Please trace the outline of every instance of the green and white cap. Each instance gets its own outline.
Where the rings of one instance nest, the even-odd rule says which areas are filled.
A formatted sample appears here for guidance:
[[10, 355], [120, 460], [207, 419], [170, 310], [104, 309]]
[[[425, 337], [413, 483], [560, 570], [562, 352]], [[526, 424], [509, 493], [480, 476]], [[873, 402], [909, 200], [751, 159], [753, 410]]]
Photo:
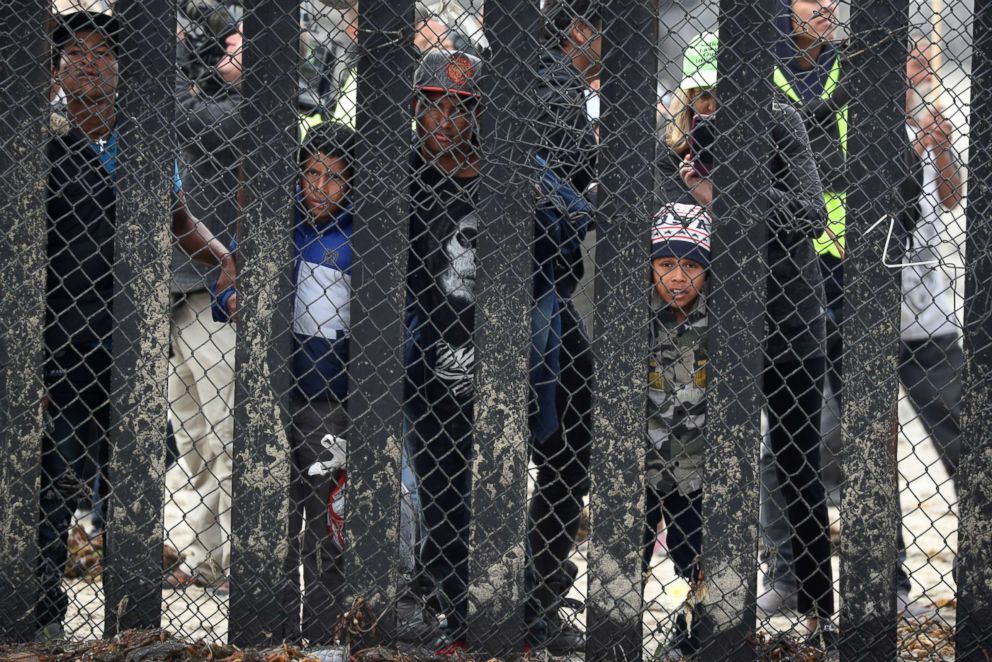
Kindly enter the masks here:
[[717, 61], [718, 39], [717, 34], [706, 32], [698, 35], [691, 40], [684, 54], [682, 73], [682, 80], [678, 88], [685, 90], [697, 88], [707, 88], [715, 86], [717, 81]]

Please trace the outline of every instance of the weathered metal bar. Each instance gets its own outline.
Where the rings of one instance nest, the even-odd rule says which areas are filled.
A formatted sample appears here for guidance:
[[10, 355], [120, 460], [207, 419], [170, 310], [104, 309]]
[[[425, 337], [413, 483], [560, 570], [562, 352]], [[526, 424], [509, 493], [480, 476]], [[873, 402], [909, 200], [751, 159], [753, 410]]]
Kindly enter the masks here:
[[244, 21], [245, 35], [242, 120], [246, 128], [243, 167], [247, 201], [239, 227], [239, 312], [234, 415], [231, 591], [229, 640], [237, 645], [260, 645], [298, 629], [298, 614], [287, 614], [277, 597], [285, 583], [294, 579], [285, 576], [289, 508], [288, 489], [290, 479], [286, 400], [292, 387], [289, 370], [290, 342], [292, 213], [298, 126], [295, 106], [300, 33], [298, 0], [259, 0], [251, 4]]
[[710, 295], [707, 301], [710, 324], [708, 343], [707, 464], [703, 482], [702, 607], [699, 624], [703, 658], [750, 661], [755, 654], [746, 641], [754, 627], [758, 505], [758, 464], [760, 435], [762, 348], [765, 336], [765, 311], [764, 284], [768, 273], [766, 262], [767, 208], [760, 193], [771, 185], [767, 164], [770, 150], [772, 45], [775, 39], [774, 20], [781, 3], [765, 0], [723, 0], [720, 4], [718, 65], [720, 110], [717, 114], [718, 138], [714, 141], [715, 188]]
[[530, 160], [533, 146], [520, 141], [533, 98], [538, 52], [535, 29], [539, 24], [539, 6], [534, 0], [500, 0], [485, 3], [485, 32], [492, 49], [485, 70], [481, 132], [484, 163], [480, 191], [480, 221], [479, 250], [482, 272], [476, 310], [476, 351], [477, 363], [470, 536], [469, 636], [473, 646], [495, 657], [519, 650], [523, 626], [526, 506], [528, 363], [531, 333], [532, 286], [533, 196], [528, 175], [537, 169]]
[[[350, 591], [363, 598], [377, 618], [394, 602], [398, 580], [400, 476], [403, 421], [403, 328], [408, 237], [411, 94], [414, 60], [399, 36], [413, 21], [414, 1], [363, 0], [359, 38], [357, 129], [360, 139], [356, 160], [353, 288], [349, 410], [354, 420], [348, 462], [348, 505], [345, 566]], [[388, 639], [394, 631], [389, 610], [376, 632]]]
[[969, 441], [963, 445], [957, 488], [959, 503], [956, 644], [957, 659], [969, 662], [989, 659], [992, 654], [992, 570], [987, 561], [992, 553], [992, 420], [989, 415], [992, 398], [992, 307], [992, 230], [988, 220], [992, 215], [992, 190], [984, 183], [992, 181], [992, 54], [992, 4], [980, 3], [976, 5], [973, 26], [972, 86], [969, 151], [969, 178], [978, 184], [969, 187], [967, 211], [967, 268], [965, 272], [965, 362], [963, 404], [963, 438]]
[[0, 98], [3, 104], [0, 113], [0, 170], [8, 174], [0, 187], [0, 204], [5, 220], [0, 250], [0, 444], [3, 461], [0, 465], [0, 531], [0, 625], [0, 642], [30, 641], [34, 635], [33, 605], [37, 595], [38, 509], [42, 427], [42, 342], [45, 308], [45, 248], [46, 226], [45, 188], [48, 169], [43, 145], [47, 144], [47, 97], [50, 81], [47, 23], [51, 4], [46, 0], [3, 0], [0, 47]]
[[844, 534], [841, 544], [841, 654], [847, 659], [894, 659], [896, 652], [896, 625], [894, 571], [897, 562], [896, 537], [899, 526], [895, 442], [892, 425], [898, 394], [897, 374], [900, 290], [897, 273], [885, 266], [887, 245], [892, 259], [900, 260], [898, 236], [887, 242], [888, 217], [899, 218], [905, 203], [900, 196], [900, 185], [908, 174], [909, 148], [905, 125], [907, 0], [866, 0], [852, 7], [850, 53], [858, 53], [847, 62], [846, 85], [863, 92], [852, 96], [850, 105], [849, 182], [846, 241], [844, 305], [847, 311], [843, 331], [845, 353], [844, 404], [842, 415], [844, 487], [840, 521]]
[[600, 212], [597, 216], [597, 229], [593, 355], [595, 363], [592, 436], [590, 514], [591, 534], [587, 623], [587, 660], [640, 660], [642, 649], [642, 536], [644, 517], [644, 462], [647, 341], [645, 331], [649, 314], [645, 286], [648, 269], [648, 248], [655, 203], [654, 185], [657, 5], [654, 0], [623, 0], [602, 5], [603, 49], [601, 145], [599, 158]]
[[159, 627], [161, 618], [162, 510], [167, 413], [169, 274], [172, 238], [171, 221], [175, 152], [171, 143], [174, 102], [175, 13], [169, 0], [122, 0], [116, 8], [123, 27], [119, 99], [120, 174], [118, 188], [114, 275], [115, 281], [113, 351], [111, 378], [110, 476], [104, 575], [105, 634], [111, 635], [122, 629]]

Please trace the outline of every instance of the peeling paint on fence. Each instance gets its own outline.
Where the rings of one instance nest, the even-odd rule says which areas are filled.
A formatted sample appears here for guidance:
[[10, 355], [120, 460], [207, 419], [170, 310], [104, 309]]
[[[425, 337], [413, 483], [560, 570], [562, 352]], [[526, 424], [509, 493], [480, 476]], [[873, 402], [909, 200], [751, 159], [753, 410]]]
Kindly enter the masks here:
[[628, 0], [603, 6], [603, 61], [601, 142], [599, 160], [600, 209], [597, 218], [594, 355], [595, 367], [591, 469], [589, 583], [586, 655], [588, 660], [640, 660], [642, 645], [641, 619], [642, 589], [641, 549], [644, 521], [644, 483], [645, 421], [648, 301], [644, 277], [647, 271], [650, 229], [656, 205], [652, 165], [656, 151], [653, 139], [657, 24], [654, 18], [658, 5], [653, 0]]
[[525, 118], [533, 116], [530, 106], [536, 84], [538, 6], [531, 0], [488, 0], [485, 7], [485, 32], [492, 49], [483, 83], [484, 104], [481, 121], [483, 164], [481, 173], [479, 254], [486, 287], [479, 290], [476, 307], [476, 391], [473, 447], [469, 573], [469, 638], [490, 656], [504, 656], [520, 649], [522, 642], [526, 523], [528, 358], [531, 344], [532, 274], [531, 242], [534, 219], [531, 149], [517, 138], [526, 132]]
[[[909, 147], [905, 127], [905, 37], [879, 42], [879, 34], [907, 35], [908, 1], [867, 0], [852, 8], [852, 49], [867, 49], [856, 67], [846, 74], [852, 89], [872, 90], [870, 94], [851, 97], [848, 167], [852, 184], [848, 193], [844, 305], [849, 314], [843, 325], [844, 358], [842, 426], [845, 482], [841, 512], [841, 590], [840, 627], [844, 635], [841, 652], [853, 658], [869, 652], [873, 659], [893, 659], [896, 653], [895, 581], [898, 492], [895, 446], [897, 430], [894, 419], [898, 397], [899, 281], [884, 264], [887, 257], [884, 232], [868, 230], [884, 214], [899, 214], [905, 204], [897, 192], [906, 174], [906, 161], [893, 157], [879, 164], [876, 154], [908, 154]], [[878, 98], [895, 100], [879, 105]]]
[[[992, 275], [992, 190], [986, 185], [970, 185], [967, 214], [967, 244], [968, 268], [965, 273], [965, 364], [963, 394], [961, 463], [957, 486], [959, 499], [958, 564], [956, 578], [958, 588], [956, 642], [959, 660], [984, 661], [992, 658], [992, 564], [988, 563], [992, 555], [992, 319], [992, 290], [989, 285]], [[978, 2], [975, 6], [973, 72], [970, 127], [969, 178], [972, 182], [988, 182], [992, 176], [992, 25], [992, 4]]]
[[259, 0], [245, 18], [245, 35], [242, 121], [247, 128], [243, 149], [243, 175], [250, 196], [239, 224], [238, 264], [239, 314], [235, 380], [230, 621], [229, 640], [240, 646], [263, 645], [297, 637], [298, 622], [287, 594], [291, 571], [286, 567], [290, 477], [287, 406], [291, 385], [287, 358], [290, 354], [292, 241], [293, 190], [296, 174], [295, 154], [297, 149], [296, 80], [284, 72], [298, 70], [299, 0]]
[[4, 460], [0, 465], [0, 614], [0, 641], [27, 641], [34, 636], [32, 605], [38, 589], [36, 579], [38, 499], [42, 425], [42, 331], [44, 320], [46, 210], [44, 203], [47, 169], [43, 147], [48, 140], [47, 96], [50, 74], [45, 65], [48, 48], [44, 25], [49, 9], [48, 1], [36, 0], [30, 3], [4, 0], [2, 30], [5, 35], [18, 35], [17, 39], [5, 38], [0, 45], [0, 106], [1, 153], [0, 170], [9, 174], [0, 185], [4, 221], [0, 249], [0, 451]]
[[[710, 296], [707, 300], [710, 329], [708, 340], [707, 463], [703, 481], [702, 589], [693, 630], [699, 632], [703, 657], [725, 660], [752, 660], [753, 653], [746, 641], [755, 624], [754, 599], [756, 571], [760, 426], [762, 350], [765, 336], [763, 287], [754, 287], [768, 279], [766, 226], [769, 210], [757, 192], [771, 186], [768, 164], [772, 93], [770, 76], [756, 76], [754, 72], [771, 71], [773, 62], [768, 46], [773, 41], [773, 20], [780, 2], [724, 0], [720, 5], [718, 69], [720, 73], [720, 112], [717, 117], [717, 134], [728, 139], [715, 141], [715, 187]], [[741, 116], [755, 119], [740, 123]], [[734, 173], [750, 173], [746, 178]]]

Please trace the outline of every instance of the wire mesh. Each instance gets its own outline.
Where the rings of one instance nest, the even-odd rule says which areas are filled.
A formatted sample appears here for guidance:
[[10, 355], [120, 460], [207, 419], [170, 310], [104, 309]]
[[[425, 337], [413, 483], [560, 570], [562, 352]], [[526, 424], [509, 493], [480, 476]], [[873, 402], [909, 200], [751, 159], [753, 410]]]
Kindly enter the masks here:
[[131, 659], [217, 658], [254, 647], [288, 659], [846, 659], [986, 659], [992, 652], [990, 437], [986, 427], [990, 369], [986, 214], [992, 107], [982, 96], [992, 65], [992, 16], [983, 4], [958, 0], [492, 0], [35, 0], [5, 3], [0, 163], [5, 223], [0, 295], [4, 533], [0, 556], [0, 651], [80, 657], [100, 650]]

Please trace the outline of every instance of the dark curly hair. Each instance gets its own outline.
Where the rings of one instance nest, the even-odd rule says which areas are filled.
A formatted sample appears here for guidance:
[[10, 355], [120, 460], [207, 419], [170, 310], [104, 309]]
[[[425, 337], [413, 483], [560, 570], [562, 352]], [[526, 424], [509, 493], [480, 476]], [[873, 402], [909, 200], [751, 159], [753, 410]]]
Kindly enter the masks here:
[[298, 163], [301, 168], [311, 157], [321, 154], [345, 159], [349, 170], [353, 170], [357, 139], [355, 132], [346, 125], [336, 122], [329, 121], [318, 124], [309, 129], [303, 141], [298, 157]]

